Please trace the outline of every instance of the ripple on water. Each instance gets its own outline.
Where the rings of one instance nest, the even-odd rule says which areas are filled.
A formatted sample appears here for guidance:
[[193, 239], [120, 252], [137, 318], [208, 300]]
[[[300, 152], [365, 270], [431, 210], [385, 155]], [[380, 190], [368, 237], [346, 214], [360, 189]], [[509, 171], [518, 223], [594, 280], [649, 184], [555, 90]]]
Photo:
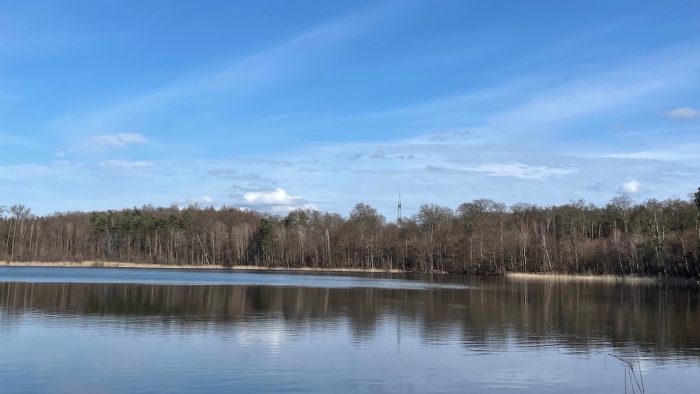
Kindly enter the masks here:
[[[434, 277], [429, 287], [400, 287], [392, 279], [360, 277], [317, 278], [313, 275], [264, 274], [254, 276], [271, 284], [155, 284], [63, 283], [0, 283], [0, 377], [6, 392], [130, 392], [134, 391], [203, 392], [343, 392], [366, 391], [389, 392], [585, 392], [623, 392], [621, 366], [604, 357], [609, 353], [638, 356], [649, 392], [692, 392], [700, 373], [700, 315], [696, 294], [647, 287], [621, 290], [614, 286], [556, 284], [519, 286], [488, 279], [463, 278], [464, 286], [436, 287]], [[419, 284], [416, 278], [395, 280]], [[226, 273], [226, 279], [244, 277]], [[636, 297], [619, 297], [621, 291]], [[337, 285], [353, 281], [353, 286]], [[371, 281], [372, 286], [356, 285]]]

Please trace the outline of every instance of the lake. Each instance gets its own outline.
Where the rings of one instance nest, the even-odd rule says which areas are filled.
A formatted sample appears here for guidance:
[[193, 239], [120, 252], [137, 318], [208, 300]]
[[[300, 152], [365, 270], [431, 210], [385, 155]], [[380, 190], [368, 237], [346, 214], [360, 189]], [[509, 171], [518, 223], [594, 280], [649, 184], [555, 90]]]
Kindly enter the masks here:
[[640, 369], [647, 393], [697, 393], [700, 376], [700, 308], [698, 288], [642, 284], [618, 284], [584, 281], [537, 281], [490, 277], [391, 274], [342, 274], [81, 268], [40, 268], [0, 267], [0, 391], [9, 393], [244, 392], [505, 393], [625, 393], [625, 365], [607, 354], [625, 357]]

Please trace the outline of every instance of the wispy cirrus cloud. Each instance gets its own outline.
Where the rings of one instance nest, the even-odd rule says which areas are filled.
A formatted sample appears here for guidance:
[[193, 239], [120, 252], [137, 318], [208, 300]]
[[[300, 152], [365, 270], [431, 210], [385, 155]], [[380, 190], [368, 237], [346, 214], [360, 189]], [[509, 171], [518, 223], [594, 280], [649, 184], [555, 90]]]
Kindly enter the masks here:
[[142, 134], [136, 133], [117, 133], [115, 134], [103, 134], [91, 136], [85, 143], [84, 146], [91, 149], [123, 148], [124, 148], [131, 144], [141, 144], [149, 142]]
[[117, 160], [107, 160], [100, 163], [103, 167], [114, 169], [123, 170], [133, 170], [140, 169], [153, 166], [153, 162], [139, 161]]
[[183, 208], [194, 205], [198, 206], [209, 207], [217, 206], [215, 199], [213, 197], [206, 195], [195, 197], [186, 199], [173, 202], [173, 204], [179, 207], [179, 208]]
[[224, 93], [230, 97], [256, 91], [271, 83], [284, 77], [323, 52], [327, 48], [344, 43], [365, 34], [369, 30], [407, 6], [396, 3], [386, 4], [352, 13], [342, 18], [315, 26], [284, 40], [277, 45], [245, 56], [233, 59], [218, 67], [210, 67], [191, 73], [162, 86], [149, 91], [137, 92], [129, 98], [95, 109], [67, 114], [51, 122], [49, 127], [80, 132], [98, 129], [111, 129], [132, 126], [135, 120], [141, 121], [156, 112], [177, 103], [186, 102], [190, 104], [200, 99], [205, 99], [209, 96]]
[[[391, 121], [414, 132], [411, 143], [432, 143], [444, 138], [444, 142], [449, 144], [456, 140], [472, 143], [486, 143], [495, 139], [507, 139], [512, 141], [513, 135], [520, 134], [532, 142], [532, 134], [565, 132], [564, 125], [605, 115], [650, 100], [658, 100], [659, 95], [677, 90], [695, 79], [700, 71], [700, 42], [688, 42], [670, 46], [646, 54], [630, 57], [577, 75], [575, 79], [553, 76], [549, 78], [528, 74], [502, 79], [496, 84], [395, 108], [356, 114], [340, 118], [343, 122], [356, 123], [366, 128], [370, 125], [381, 126]], [[696, 110], [691, 108], [680, 108], [666, 113], [677, 119], [690, 119], [696, 116]], [[435, 130], [457, 130], [452, 132], [435, 132]]]
[[510, 177], [525, 180], [544, 180], [550, 177], [568, 175], [576, 172], [577, 168], [557, 168], [545, 166], [531, 165], [516, 162], [512, 163], [488, 163], [458, 168], [449, 168], [428, 166], [429, 170], [437, 172], [451, 172], [474, 173], [482, 173], [490, 176], [499, 177]]

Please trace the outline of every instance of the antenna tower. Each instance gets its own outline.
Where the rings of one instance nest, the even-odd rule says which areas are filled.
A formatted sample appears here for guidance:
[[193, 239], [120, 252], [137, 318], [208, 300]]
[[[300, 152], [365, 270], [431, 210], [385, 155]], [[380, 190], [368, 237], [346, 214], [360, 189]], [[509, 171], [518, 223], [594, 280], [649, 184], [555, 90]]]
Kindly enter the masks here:
[[401, 197], [399, 193], [399, 195], [397, 209], [397, 222], [399, 222], [400, 223], [402, 219], [402, 210]]

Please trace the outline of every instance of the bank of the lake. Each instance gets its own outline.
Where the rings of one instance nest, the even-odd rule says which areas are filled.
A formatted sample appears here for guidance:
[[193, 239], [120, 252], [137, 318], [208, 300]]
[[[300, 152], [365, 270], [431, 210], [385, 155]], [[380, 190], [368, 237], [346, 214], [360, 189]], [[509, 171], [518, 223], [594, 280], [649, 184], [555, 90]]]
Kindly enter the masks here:
[[[327, 273], [383, 273], [398, 274], [415, 273], [400, 269], [324, 267], [289, 267], [276, 265], [272, 266], [260, 265], [244, 265], [226, 266], [219, 264], [178, 264], [144, 263], [109, 261], [65, 261], [43, 262], [16, 262], [0, 261], [0, 266], [19, 267], [55, 267], [78, 268], [101, 268], [170, 269], [210, 270], [241, 271], [312, 272]], [[476, 272], [471, 275], [503, 276], [509, 279], [519, 280], [568, 281], [583, 282], [581, 281], [616, 283], [637, 283], [641, 284], [670, 283], [695, 286], [700, 285], [700, 278], [695, 278], [629, 275], [589, 274], [572, 274], [548, 272], [532, 272], [480, 273]], [[441, 271], [435, 271], [430, 274], [445, 275], [462, 275]]]
[[151, 263], [118, 262], [110, 261], [85, 261], [75, 262], [67, 261], [45, 262], [14, 262], [0, 261], [0, 266], [27, 267], [65, 267], [69, 268], [73, 267], [78, 268], [128, 268], [151, 269], [197, 269], [220, 270], [272, 271], [293, 271], [316, 272], [330, 272], [385, 273], [405, 273], [406, 271], [398, 269], [358, 268], [341, 268], [306, 267], [265, 266], [259, 265], [244, 265], [226, 266], [218, 264], [194, 264], [190, 265]]

